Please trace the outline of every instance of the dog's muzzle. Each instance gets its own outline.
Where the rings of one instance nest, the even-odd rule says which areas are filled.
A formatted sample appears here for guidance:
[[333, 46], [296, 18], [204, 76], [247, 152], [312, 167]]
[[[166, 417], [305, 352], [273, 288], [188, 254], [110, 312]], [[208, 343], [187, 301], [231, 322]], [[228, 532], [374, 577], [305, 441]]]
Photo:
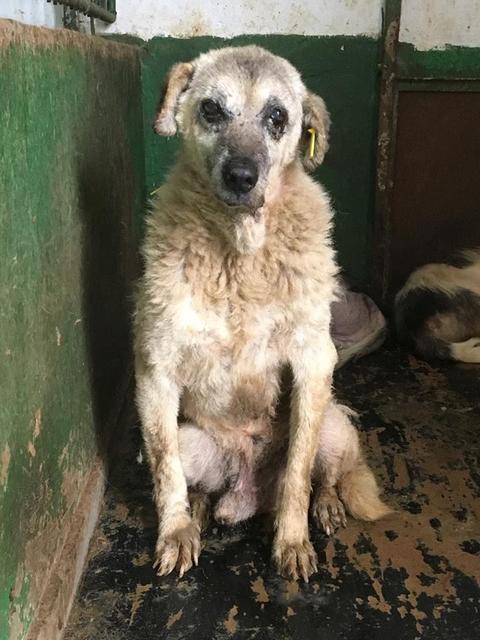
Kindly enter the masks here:
[[239, 198], [248, 193], [254, 188], [258, 180], [258, 168], [254, 161], [248, 157], [232, 157], [226, 161], [222, 169], [222, 176], [224, 184], [227, 190]]

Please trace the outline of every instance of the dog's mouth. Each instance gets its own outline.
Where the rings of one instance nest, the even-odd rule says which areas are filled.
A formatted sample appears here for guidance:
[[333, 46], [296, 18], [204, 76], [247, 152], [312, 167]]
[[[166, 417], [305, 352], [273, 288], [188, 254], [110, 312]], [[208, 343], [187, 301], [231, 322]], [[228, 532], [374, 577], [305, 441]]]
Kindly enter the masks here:
[[255, 217], [258, 211], [264, 204], [264, 196], [251, 197], [253, 196], [245, 197], [239, 197], [238, 195], [227, 192], [222, 192], [216, 195], [227, 208], [232, 215], [240, 214], [238, 215], [249, 214]]

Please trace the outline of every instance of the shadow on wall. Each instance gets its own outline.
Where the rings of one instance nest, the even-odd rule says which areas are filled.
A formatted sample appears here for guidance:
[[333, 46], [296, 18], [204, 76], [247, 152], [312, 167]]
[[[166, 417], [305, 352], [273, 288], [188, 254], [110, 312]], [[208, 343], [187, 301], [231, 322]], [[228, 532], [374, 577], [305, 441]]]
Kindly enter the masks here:
[[[94, 417], [100, 454], [108, 461], [110, 444], [114, 435], [112, 430], [122, 408], [131, 378], [127, 374], [132, 371], [132, 341], [131, 322], [133, 307], [133, 285], [138, 272], [137, 241], [134, 215], [138, 190], [123, 110], [117, 107], [125, 99], [112, 76], [108, 86], [102, 85], [101, 95], [103, 100], [107, 97], [107, 104], [93, 104], [86, 127], [79, 136], [78, 177], [79, 210], [82, 226], [82, 301]], [[96, 107], [110, 112], [109, 118], [96, 119]]]

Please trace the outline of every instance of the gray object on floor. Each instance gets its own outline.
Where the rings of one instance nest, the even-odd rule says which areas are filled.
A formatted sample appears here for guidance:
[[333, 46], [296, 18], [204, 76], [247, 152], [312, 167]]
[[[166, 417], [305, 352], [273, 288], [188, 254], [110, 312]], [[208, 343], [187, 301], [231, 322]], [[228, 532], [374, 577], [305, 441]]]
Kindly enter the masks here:
[[342, 366], [351, 359], [355, 359], [368, 354], [380, 347], [384, 342], [387, 332], [387, 323], [385, 317], [373, 301], [366, 294], [353, 292], [343, 286], [338, 299], [332, 305], [332, 324], [331, 329], [333, 341], [337, 349], [338, 355], [337, 369]]

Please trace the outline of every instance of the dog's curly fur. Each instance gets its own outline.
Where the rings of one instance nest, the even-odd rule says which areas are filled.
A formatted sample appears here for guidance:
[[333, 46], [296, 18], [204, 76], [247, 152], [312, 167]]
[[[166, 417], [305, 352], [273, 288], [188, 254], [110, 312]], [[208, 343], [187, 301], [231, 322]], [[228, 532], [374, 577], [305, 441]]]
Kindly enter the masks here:
[[[345, 520], [337, 487], [348, 511], [359, 518], [376, 519], [388, 511], [379, 498], [377, 484], [362, 457], [356, 432], [346, 412], [332, 402], [331, 381], [337, 355], [329, 334], [331, 304], [335, 294], [337, 269], [330, 238], [332, 212], [326, 191], [306, 174], [302, 161], [309, 169], [322, 160], [327, 147], [329, 117], [322, 99], [307, 92], [297, 71], [287, 62], [256, 46], [215, 50], [190, 63], [176, 65], [170, 73], [154, 127], [159, 134], [172, 135], [179, 126], [184, 140], [184, 148], [168, 181], [156, 193], [144, 243], [145, 273], [140, 283], [135, 324], [137, 398], [153, 480], [160, 527], [155, 559], [162, 575], [177, 568], [181, 575], [199, 560], [201, 528], [208, 513], [208, 493], [222, 493], [214, 511], [217, 519], [233, 523], [268, 507], [276, 511], [273, 557], [282, 575], [307, 578], [316, 568], [316, 555], [309, 540], [308, 517], [312, 479], [321, 480], [312, 504], [313, 513], [328, 532]], [[233, 205], [221, 181], [221, 167], [233, 153], [251, 157], [258, 165], [258, 181], [250, 193]], [[281, 370], [288, 364], [293, 374], [290, 421], [275, 420]], [[204, 98], [220, 100], [224, 120], [213, 128], [202, 120], [200, 108]], [[289, 114], [283, 131], [272, 134], [269, 116], [272, 100]], [[318, 131], [313, 157], [305, 154], [306, 129], [313, 127]], [[180, 411], [192, 424], [177, 425]]]

